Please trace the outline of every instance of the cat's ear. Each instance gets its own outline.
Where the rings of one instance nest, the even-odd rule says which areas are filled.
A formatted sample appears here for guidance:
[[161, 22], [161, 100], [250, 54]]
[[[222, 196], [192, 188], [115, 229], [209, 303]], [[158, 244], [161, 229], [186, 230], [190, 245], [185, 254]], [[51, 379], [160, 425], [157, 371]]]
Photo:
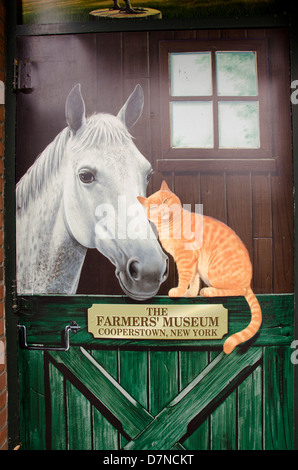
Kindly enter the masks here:
[[160, 189], [164, 191], [170, 191], [170, 190], [165, 180], [164, 179], [161, 185], [161, 188]]
[[146, 197], [138, 196], [137, 198], [140, 203], [145, 207], [147, 206], [147, 199]]

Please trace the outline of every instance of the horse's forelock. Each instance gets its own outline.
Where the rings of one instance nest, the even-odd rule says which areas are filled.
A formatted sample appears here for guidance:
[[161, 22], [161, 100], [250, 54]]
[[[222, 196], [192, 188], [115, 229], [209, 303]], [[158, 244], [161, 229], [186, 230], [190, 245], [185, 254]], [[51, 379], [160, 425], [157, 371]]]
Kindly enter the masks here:
[[128, 144], [132, 138], [129, 132], [123, 123], [115, 116], [107, 114], [100, 113], [92, 115], [88, 118], [86, 124], [70, 142], [71, 150], [74, 152], [78, 153], [89, 148], [100, 148], [101, 146], [112, 145], [121, 145]]
[[92, 115], [88, 118], [84, 128], [79, 131], [74, 138], [69, 139], [70, 131], [66, 128], [58, 134], [39, 156], [19, 182], [16, 189], [16, 202], [18, 210], [22, 210], [26, 208], [30, 199], [34, 200], [46, 185], [50, 176], [58, 172], [64, 155], [67, 143], [71, 145], [71, 151], [78, 153], [91, 147], [98, 148], [101, 146], [117, 145], [121, 146], [127, 144], [131, 141], [131, 135], [125, 126], [116, 116], [100, 113]]

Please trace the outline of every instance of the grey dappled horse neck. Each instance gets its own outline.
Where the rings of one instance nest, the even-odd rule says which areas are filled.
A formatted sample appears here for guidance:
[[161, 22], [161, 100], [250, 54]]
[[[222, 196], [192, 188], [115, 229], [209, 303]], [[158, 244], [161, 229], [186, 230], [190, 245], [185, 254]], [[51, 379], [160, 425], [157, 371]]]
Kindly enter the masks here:
[[[117, 278], [124, 292], [131, 297], [140, 300], [150, 298], [158, 292], [160, 285], [167, 277], [167, 258], [160, 246], [143, 211], [137, 211], [141, 207], [136, 196], [144, 195], [152, 169], [150, 164], [137, 148], [128, 130], [138, 121], [142, 113], [144, 100], [142, 88], [138, 84], [116, 116], [100, 113], [86, 118], [84, 101], [78, 83], [68, 95], [66, 102], [66, 119], [68, 124], [45, 149], [19, 182], [16, 189], [17, 252], [17, 286], [19, 294], [61, 293], [72, 294], [76, 292], [87, 248], [96, 248], [115, 265]], [[130, 219], [127, 215], [132, 207], [138, 213], [136, 217], [140, 230], [129, 230]], [[117, 225], [121, 225], [121, 234], [117, 230]], [[123, 213], [123, 203], [128, 211]]]

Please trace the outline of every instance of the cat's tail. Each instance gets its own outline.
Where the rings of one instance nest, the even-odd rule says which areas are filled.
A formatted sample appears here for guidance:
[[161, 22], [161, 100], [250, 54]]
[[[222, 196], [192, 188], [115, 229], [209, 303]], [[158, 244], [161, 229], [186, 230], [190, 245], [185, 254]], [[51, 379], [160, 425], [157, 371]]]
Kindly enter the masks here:
[[250, 287], [245, 296], [246, 301], [247, 301], [251, 311], [251, 320], [248, 326], [244, 329], [232, 335], [225, 341], [223, 349], [226, 354], [230, 354], [234, 349], [238, 345], [250, 339], [256, 334], [260, 327], [262, 322], [262, 313], [261, 308], [257, 299]]

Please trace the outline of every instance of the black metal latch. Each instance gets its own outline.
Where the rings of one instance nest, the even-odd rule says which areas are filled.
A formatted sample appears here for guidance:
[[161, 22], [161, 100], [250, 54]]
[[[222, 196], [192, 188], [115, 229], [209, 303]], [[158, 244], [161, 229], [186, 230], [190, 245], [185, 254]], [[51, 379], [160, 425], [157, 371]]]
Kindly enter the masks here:
[[22, 348], [29, 350], [55, 351], [68, 351], [69, 347], [69, 332], [71, 331], [75, 334], [80, 330], [80, 326], [74, 321], [73, 321], [63, 329], [62, 335], [61, 346], [55, 346], [33, 345], [27, 345], [27, 334], [25, 325], [18, 325], [18, 331], [23, 334], [20, 336], [21, 340], [20, 344]]

